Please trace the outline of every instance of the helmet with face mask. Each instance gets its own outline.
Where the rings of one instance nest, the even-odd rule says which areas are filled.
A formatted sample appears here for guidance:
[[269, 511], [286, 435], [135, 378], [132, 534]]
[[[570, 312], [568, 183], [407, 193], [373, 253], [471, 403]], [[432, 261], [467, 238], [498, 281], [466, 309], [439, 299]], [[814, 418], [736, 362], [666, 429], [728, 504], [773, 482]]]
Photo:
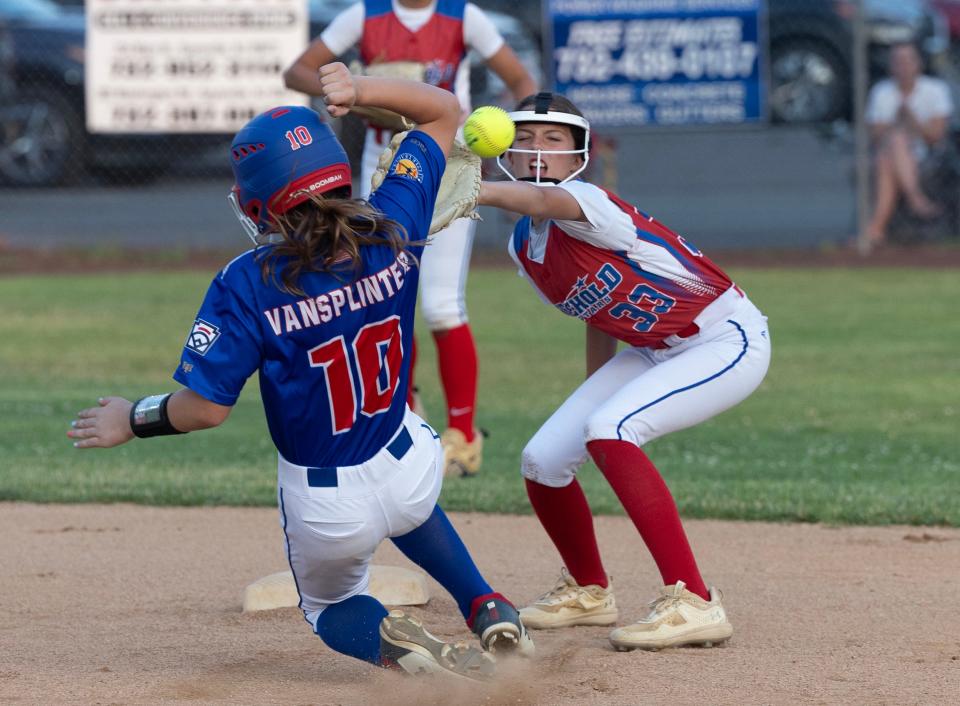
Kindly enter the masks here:
[[[555, 124], [569, 126], [573, 135], [575, 149], [571, 150], [520, 149], [511, 147], [496, 159], [497, 165], [512, 181], [526, 181], [536, 184], [555, 184], [570, 181], [583, 172], [589, 162], [590, 132], [589, 122], [583, 116], [573, 113], [549, 109], [555, 98], [552, 92], [540, 92], [535, 96], [533, 109], [520, 110], [509, 113], [510, 117], [518, 127], [525, 123]], [[557, 154], [570, 154], [582, 156], [582, 163], [578, 169], [563, 179], [548, 177], [541, 178], [542, 160], [542, 153]], [[501, 160], [511, 153], [536, 155], [536, 172], [534, 176], [516, 177]]]

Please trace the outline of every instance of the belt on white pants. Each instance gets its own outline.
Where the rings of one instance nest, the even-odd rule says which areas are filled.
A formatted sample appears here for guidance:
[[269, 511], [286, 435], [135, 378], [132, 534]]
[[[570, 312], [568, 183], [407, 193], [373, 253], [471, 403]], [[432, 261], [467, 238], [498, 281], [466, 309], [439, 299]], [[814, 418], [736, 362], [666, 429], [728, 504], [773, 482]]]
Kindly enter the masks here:
[[396, 466], [384, 456], [388, 456], [400, 461], [413, 446], [413, 438], [405, 419], [391, 441], [371, 458], [360, 464], [349, 466], [303, 466], [291, 463], [278, 454], [278, 482], [282, 487], [304, 491], [308, 488], [332, 488], [363, 485], [369, 488], [377, 487], [396, 471]]

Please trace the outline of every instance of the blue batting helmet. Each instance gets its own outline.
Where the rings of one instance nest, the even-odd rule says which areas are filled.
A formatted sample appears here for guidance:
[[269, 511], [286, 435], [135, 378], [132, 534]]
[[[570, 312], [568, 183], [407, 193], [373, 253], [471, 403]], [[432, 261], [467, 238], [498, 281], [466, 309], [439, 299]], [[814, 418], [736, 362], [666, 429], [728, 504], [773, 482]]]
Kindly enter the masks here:
[[351, 185], [349, 160], [343, 148], [330, 128], [314, 110], [300, 106], [281, 106], [265, 112], [249, 121], [235, 136], [231, 146], [231, 160], [236, 181], [229, 198], [251, 239], [270, 230], [271, 214], [278, 215], [307, 200], [312, 195]]

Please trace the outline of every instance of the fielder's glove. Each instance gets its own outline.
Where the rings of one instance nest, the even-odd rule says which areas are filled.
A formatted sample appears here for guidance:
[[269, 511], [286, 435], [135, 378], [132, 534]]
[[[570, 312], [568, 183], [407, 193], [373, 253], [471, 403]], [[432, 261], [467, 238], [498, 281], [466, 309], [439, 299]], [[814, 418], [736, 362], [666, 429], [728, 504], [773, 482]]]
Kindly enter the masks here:
[[[425, 73], [425, 67], [423, 63], [408, 61], [384, 62], [375, 63], [365, 66], [358, 61], [352, 61], [349, 68], [352, 74], [382, 78], [394, 78], [412, 80], [423, 82]], [[351, 107], [352, 112], [364, 118], [373, 126], [396, 131], [409, 130], [414, 127], [414, 123], [407, 118], [393, 111], [377, 107], [355, 106]]]
[[[457, 139], [447, 157], [445, 170], [440, 183], [429, 233], [431, 235], [445, 228], [456, 219], [465, 217], [480, 221], [477, 210], [481, 181], [481, 158]], [[389, 172], [400, 144], [408, 133], [404, 132], [395, 135], [378, 159], [378, 166], [371, 178], [371, 190], [376, 190]]]

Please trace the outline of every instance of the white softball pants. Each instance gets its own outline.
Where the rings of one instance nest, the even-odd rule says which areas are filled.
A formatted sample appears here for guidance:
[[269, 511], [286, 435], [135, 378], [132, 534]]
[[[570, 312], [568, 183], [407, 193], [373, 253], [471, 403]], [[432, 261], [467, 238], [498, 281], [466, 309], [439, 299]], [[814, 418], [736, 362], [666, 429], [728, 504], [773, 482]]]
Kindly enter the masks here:
[[[476, 228], [476, 221], [464, 218], [456, 220], [445, 229], [433, 235], [428, 246], [424, 249], [420, 264], [420, 311], [430, 331], [443, 331], [457, 327], [468, 322], [465, 294], [470, 259]], [[379, 155], [387, 147], [392, 136], [389, 131], [367, 128], [362, 159], [360, 193], [365, 198], [370, 194], [370, 179], [377, 167]]]
[[310, 487], [308, 468], [290, 463], [280, 456], [278, 462], [278, 501], [288, 559], [300, 597], [300, 606], [306, 619], [316, 629], [317, 618], [328, 605], [368, 592], [370, 577], [369, 565], [375, 550], [384, 539], [404, 535], [417, 528], [431, 516], [440, 494], [443, 471], [443, 455], [438, 436], [423, 420], [408, 409], [403, 423], [394, 440], [406, 431], [412, 442], [401, 455], [390, 443], [367, 461], [358, 465], [337, 467], [335, 487]]
[[674, 347], [658, 350], [647, 348], [630, 348], [621, 351], [585, 381], [550, 417], [527, 444], [522, 454], [521, 471], [525, 478], [550, 487], [563, 487], [570, 484], [587, 457], [586, 443], [598, 439], [625, 440], [639, 447], [660, 436], [696, 425], [739, 403], [757, 388], [767, 372], [770, 358], [770, 340], [765, 316], [744, 296], [729, 314]]

